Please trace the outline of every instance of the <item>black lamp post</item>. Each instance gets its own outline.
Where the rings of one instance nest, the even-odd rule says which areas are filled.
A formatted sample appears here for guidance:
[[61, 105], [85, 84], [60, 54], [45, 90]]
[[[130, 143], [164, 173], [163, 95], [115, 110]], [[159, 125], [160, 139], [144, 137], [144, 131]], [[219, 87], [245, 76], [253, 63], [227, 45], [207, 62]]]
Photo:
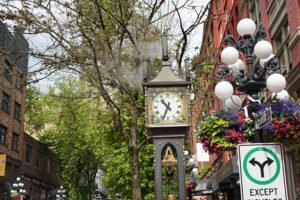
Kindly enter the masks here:
[[22, 182], [20, 177], [18, 177], [17, 176], [16, 181], [17, 182], [13, 183], [13, 189], [11, 191], [12, 194], [23, 195], [25, 195], [26, 191], [24, 188], [24, 183]]
[[[240, 109], [242, 103], [238, 96], [234, 95], [233, 94], [236, 89], [242, 94], [248, 95], [249, 104], [245, 110], [248, 115], [255, 122], [256, 130], [253, 136], [253, 142], [258, 143], [263, 143], [263, 138], [261, 132], [257, 123], [261, 123], [257, 114], [261, 100], [258, 94], [268, 88], [270, 92], [277, 93], [283, 91], [286, 85], [286, 80], [281, 74], [276, 73], [279, 69], [277, 60], [272, 53], [272, 45], [263, 39], [267, 36], [263, 27], [256, 30], [256, 26], [252, 19], [246, 18], [240, 21], [237, 26], [237, 30], [241, 38], [236, 40], [230, 35], [224, 36], [224, 41], [226, 46], [221, 53], [221, 61], [229, 65], [227, 67], [219, 66], [219, 73], [222, 80], [223, 80], [216, 85], [215, 90], [216, 96], [224, 101], [225, 107], [230, 110], [236, 111]], [[260, 65], [254, 67], [254, 55], [261, 60], [259, 60]], [[240, 54], [242, 55], [248, 68], [245, 68], [244, 63], [240, 58], [239, 60]], [[264, 114], [270, 115], [270, 109], [269, 112]], [[226, 77], [230, 82], [225, 81]]]
[[59, 186], [61, 187], [57, 190], [57, 192], [56, 196], [57, 200], [62, 200], [66, 198], [66, 189], [63, 188], [63, 186]]

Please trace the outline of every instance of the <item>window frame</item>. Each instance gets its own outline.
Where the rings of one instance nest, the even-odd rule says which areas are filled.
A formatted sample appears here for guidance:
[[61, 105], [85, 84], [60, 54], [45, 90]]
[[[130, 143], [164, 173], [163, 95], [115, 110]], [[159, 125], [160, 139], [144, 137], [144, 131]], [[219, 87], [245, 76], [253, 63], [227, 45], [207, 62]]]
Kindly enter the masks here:
[[2, 103], [2, 108], [1, 108], [3, 112], [7, 113], [8, 115], [10, 112], [10, 95], [9, 95], [5, 92], [3, 92]]
[[19, 143], [19, 134], [15, 133], [16, 132], [13, 132], [12, 143], [12, 150], [16, 152], [19, 152], [19, 147], [18, 149]]
[[15, 87], [21, 92], [23, 92], [23, 84], [22, 86], [24, 77], [22, 74], [23, 73], [18, 72], [20, 73], [17, 73], [15, 81]]
[[28, 144], [26, 144], [25, 157], [25, 163], [32, 165], [32, 164], [33, 158], [32, 160], [33, 154], [33, 149], [32, 145]]
[[13, 72], [13, 65], [7, 60], [5, 60], [4, 65], [4, 78], [10, 82], [12, 82]]
[[0, 125], [0, 144], [6, 146], [7, 146], [7, 140], [8, 128], [5, 126], [1, 124]]
[[14, 119], [15, 119], [20, 122], [21, 120], [21, 104], [20, 104], [16, 101], [15, 100], [14, 111]]
[[38, 168], [42, 168], [43, 166], [43, 155], [42, 151], [37, 151], [36, 162], [36, 167]]

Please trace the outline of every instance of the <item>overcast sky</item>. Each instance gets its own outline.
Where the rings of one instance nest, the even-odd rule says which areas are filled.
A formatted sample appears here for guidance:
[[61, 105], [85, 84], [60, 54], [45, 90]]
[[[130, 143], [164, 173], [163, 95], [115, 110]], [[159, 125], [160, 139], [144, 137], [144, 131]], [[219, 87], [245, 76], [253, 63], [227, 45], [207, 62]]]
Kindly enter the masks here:
[[[186, 58], [187, 56], [191, 58], [197, 54], [199, 53], [202, 37], [202, 25], [195, 29], [197, 30], [194, 30], [192, 35], [190, 35], [189, 42], [187, 47]], [[34, 44], [30, 43], [31, 47], [36, 48], [47, 46], [48, 43], [49, 45], [49, 38], [45, 37], [41, 35], [42, 36], [35, 36], [35, 38], [31, 38], [30, 40], [34, 39]], [[190, 20], [196, 18], [196, 14], [190, 10], [187, 9], [186, 8], [182, 14], [182, 20], [183, 22], [186, 27], [193, 22]], [[48, 85], [52, 85], [56, 78], [55, 76], [50, 76], [50, 77], [40, 81], [36, 84], [41, 90], [43, 92], [47, 92]], [[176, 35], [176, 34], [180, 35], [180, 29], [178, 19], [177, 21], [175, 17], [174, 20], [170, 22], [173, 23], [169, 27], [173, 29], [172, 34]], [[209, 0], [190, 0], [190, 3], [197, 8], [197, 11], [202, 6], [207, 4]], [[29, 63], [29, 67], [34, 66], [33, 68], [35, 68], [39, 66], [39, 61], [38, 60], [31, 57], [30, 56]], [[170, 1], [165, 1], [169, 4], [165, 7], [168, 7], [173, 6]], [[180, 5], [184, 0], [178, 0]], [[162, 30], [166, 27], [161, 27]], [[162, 13], [164, 12], [163, 10]]]

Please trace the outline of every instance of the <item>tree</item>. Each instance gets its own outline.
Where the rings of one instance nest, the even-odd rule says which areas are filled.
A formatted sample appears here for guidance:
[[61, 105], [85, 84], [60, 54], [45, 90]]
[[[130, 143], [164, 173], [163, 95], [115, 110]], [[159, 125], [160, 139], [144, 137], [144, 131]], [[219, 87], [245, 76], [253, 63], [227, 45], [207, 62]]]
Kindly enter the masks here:
[[29, 98], [27, 100], [27, 105], [26, 116], [28, 119], [26, 126], [31, 128], [31, 130], [43, 130], [43, 134], [39, 135], [42, 142], [46, 143], [55, 155], [59, 170], [61, 179], [64, 185], [68, 186], [68, 193], [72, 199], [86, 199], [88, 195], [93, 193], [95, 188], [94, 183], [96, 173], [103, 163], [102, 157], [97, 152], [106, 147], [102, 141], [105, 141], [104, 133], [110, 126], [110, 118], [104, 108], [103, 103], [99, 98], [90, 95], [88, 87], [81, 81], [69, 77], [69, 79], [58, 84], [56, 90], [51, 89], [49, 94], [41, 94], [34, 88], [29, 89]]
[[[173, 23], [179, 24], [181, 32], [174, 33], [175, 43], [176, 60], [180, 72], [182, 60], [188, 44], [188, 37], [191, 33], [202, 21], [207, 8], [203, 6], [197, 7], [189, 0], [174, 1], [156, 0], [65, 0], [10, 0], [0, 4], [3, 8], [0, 12], [1, 19], [9, 20], [16, 25], [16, 29], [32, 36], [27, 38], [37, 38], [33, 36], [47, 36], [46, 45], [42, 48], [32, 48], [29, 54], [41, 60], [41, 66], [35, 72], [51, 74], [58, 70], [67, 69], [77, 72], [81, 77], [89, 82], [97, 91], [98, 95], [102, 97], [109, 111], [119, 138], [125, 141], [130, 161], [132, 199], [137, 200], [142, 199], [141, 186], [141, 178], [139, 168], [139, 157], [138, 153], [149, 140], [142, 122], [144, 118], [144, 108], [141, 104], [141, 89], [143, 60], [148, 57], [153, 58], [150, 53], [157, 52], [158, 47], [150, 49], [157, 40], [162, 31], [174, 30]], [[195, 17], [190, 24], [183, 21], [181, 12], [187, 9], [195, 13]]]
[[[37, 133], [41, 141], [47, 144], [54, 154], [59, 168], [59, 174], [63, 184], [68, 187], [69, 194], [71, 199], [86, 199], [91, 194], [95, 193], [94, 181], [96, 172], [100, 168], [106, 171], [106, 175], [105, 182], [110, 190], [113, 198], [116, 193], [120, 194], [124, 197], [131, 198], [130, 192], [131, 190], [130, 181], [131, 173], [126, 141], [120, 141], [120, 138], [115, 134], [116, 130], [113, 125], [109, 112], [105, 109], [103, 101], [101, 98], [92, 95], [91, 87], [84, 81], [70, 77], [66, 79], [61, 78], [49, 92], [48, 94], [42, 94], [34, 87], [29, 87], [26, 105], [26, 128], [34, 133]], [[154, 185], [153, 180], [153, 145], [145, 145], [141, 152], [139, 160], [141, 164], [140, 168], [142, 177], [141, 186], [145, 199], [153, 199], [153, 189]]]

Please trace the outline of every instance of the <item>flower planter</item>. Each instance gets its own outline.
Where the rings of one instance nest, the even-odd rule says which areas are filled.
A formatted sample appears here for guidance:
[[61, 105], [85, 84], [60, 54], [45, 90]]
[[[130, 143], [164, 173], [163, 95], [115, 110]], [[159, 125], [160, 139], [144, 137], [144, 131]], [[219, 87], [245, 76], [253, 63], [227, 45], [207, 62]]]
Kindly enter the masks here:
[[220, 111], [209, 115], [204, 118], [200, 125], [201, 129], [197, 136], [199, 140], [203, 143], [204, 148], [210, 153], [214, 153], [231, 150], [235, 150], [238, 144], [246, 142], [251, 135], [253, 128], [252, 121], [246, 120], [243, 113], [238, 114], [227, 111]]
[[[216, 153], [235, 149], [237, 145], [248, 141], [255, 132], [253, 121], [249, 119], [246, 119], [243, 113], [236, 114], [229, 111], [219, 111], [205, 116], [200, 123], [200, 129], [196, 136], [203, 144], [204, 149], [211, 153]], [[266, 136], [267, 140], [279, 142], [286, 144], [293, 144], [300, 143], [300, 105], [292, 99], [280, 101], [276, 100], [271, 101], [272, 117], [271, 122], [262, 128]], [[258, 114], [265, 111], [264, 103], [258, 110]]]

